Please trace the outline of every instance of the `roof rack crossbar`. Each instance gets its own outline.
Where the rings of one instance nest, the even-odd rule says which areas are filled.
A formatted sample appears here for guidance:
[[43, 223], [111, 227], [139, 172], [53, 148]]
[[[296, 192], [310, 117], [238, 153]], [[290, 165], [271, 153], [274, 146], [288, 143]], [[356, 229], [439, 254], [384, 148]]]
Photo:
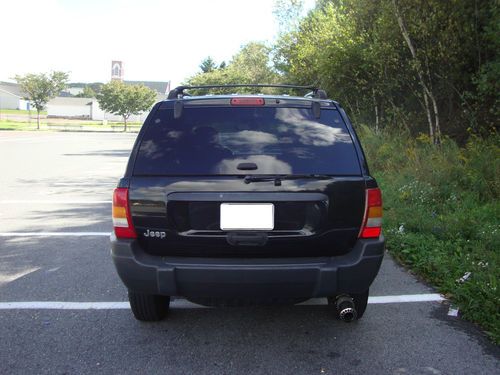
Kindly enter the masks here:
[[[295, 89], [312, 90], [313, 96], [317, 96], [317, 93], [322, 90], [314, 86], [305, 86], [286, 84], [229, 84], [225, 85], [211, 85], [189, 86], [187, 85], [183, 86], [179, 86], [170, 91], [167, 99], [176, 99], [180, 97], [184, 96], [184, 90], [193, 89], [202, 89], [225, 88], [241, 88], [245, 87], [266, 88], [286, 88]], [[307, 94], [310, 95], [311, 93]]]

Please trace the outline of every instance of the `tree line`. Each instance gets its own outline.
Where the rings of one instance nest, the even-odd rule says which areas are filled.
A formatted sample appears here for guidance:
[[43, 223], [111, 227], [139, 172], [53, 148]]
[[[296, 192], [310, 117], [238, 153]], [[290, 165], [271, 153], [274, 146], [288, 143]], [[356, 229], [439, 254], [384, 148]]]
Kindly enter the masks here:
[[188, 79], [187, 84], [254, 83], [283, 82], [318, 86], [326, 90], [330, 97], [339, 101], [355, 122], [372, 126], [375, 131], [397, 129], [403, 129], [411, 133], [427, 133], [431, 142], [439, 144], [443, 136], [449, 136], [463, 142], [471, 133], [485, 136], [497, 130], [500, 111], [500, 61], [498, 55], [500, 48], [500, 1], [493, 0], [318, 0], [315, 7], [304, 18], [299, 18], [301, 0], [276, 0], [276, 17], [282, 29], [277, 40], [270, 45], [254, 42], [243, 47], [230, 62], [221, 67], [210, 59], [210, 67]]

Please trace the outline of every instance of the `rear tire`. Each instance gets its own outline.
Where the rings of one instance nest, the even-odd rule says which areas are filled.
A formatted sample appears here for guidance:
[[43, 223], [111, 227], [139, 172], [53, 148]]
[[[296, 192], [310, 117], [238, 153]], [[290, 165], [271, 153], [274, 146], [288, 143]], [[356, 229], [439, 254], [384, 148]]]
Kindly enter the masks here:
[[131, 309], [136, 319], [142, 321], [159, 321], [165, 318], [169, 309], [170, 297], [168, 296], [153, 295], [135, 292], [128, 290], [128, 296]]
[[[353, 298], [353, 302], [355, 306], [357, 314], [357, 320], [361, 319], [366, 311], [369, 293], [369, 288], [365, 292], [357, 294], [352, 293], [348, 295]], [[336, 307], [336, 300], [337, 296], [328, 297], [328, 305], [333, 309], [334, 315], [336, 319], [340, 319], [339, 314]]]

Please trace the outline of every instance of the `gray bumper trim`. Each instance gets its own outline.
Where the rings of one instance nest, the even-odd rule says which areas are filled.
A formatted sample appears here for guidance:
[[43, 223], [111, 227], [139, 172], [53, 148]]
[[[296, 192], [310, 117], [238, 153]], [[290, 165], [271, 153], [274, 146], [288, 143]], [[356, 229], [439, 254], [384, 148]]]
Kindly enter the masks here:
[[338, 257], [267, 259], [240, 259], [184, 257], [167, 257], [153, 256], [142, 251], [137, 241], [117, 239], [112, 235], [111, 242], [111, 251], [113, 260], [121, 279], [130, 290], [146, 293], [188, 297], [291, 297], [300, 298], [323, 297], [343, 293], [360, 293], [368, 289], [378, 272], [383, 257], [385, 244], [384, 238], [357, 241], [353, 249], [347, 254]]

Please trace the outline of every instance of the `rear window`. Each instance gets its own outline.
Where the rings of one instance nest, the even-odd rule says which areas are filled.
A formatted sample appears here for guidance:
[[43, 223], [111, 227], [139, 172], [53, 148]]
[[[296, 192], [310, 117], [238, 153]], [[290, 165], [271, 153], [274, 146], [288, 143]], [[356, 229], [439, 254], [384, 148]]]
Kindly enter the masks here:
[[[148, 123], [139, 148], [134, 168], [134, 175], [237, 175], [260, 174], [314, 174], [357, 175], [361, 173], [355, 149], [352, 140], [338, 111], [330, 109], [322, 109], [320, 119], [315, 118], [310, 108], [249, 107], [185, 107], [180, 118], [175, 119], [171, 108], [159, 109]], [[256, 163], [257, 170], [238, 170], [237, 165], [241, 163]]]

